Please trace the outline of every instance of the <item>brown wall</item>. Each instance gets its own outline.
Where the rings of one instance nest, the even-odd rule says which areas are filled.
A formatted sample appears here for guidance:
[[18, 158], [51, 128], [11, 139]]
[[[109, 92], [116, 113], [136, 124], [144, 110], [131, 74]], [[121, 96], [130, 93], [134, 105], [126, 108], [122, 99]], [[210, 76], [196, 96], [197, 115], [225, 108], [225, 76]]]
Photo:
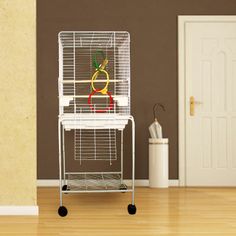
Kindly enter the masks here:
[[[219, 15], [236, 14], [236, 0], [230, 0], [118, 0], [37, 0], [37, 94], [38, 100], [37, 104], [38, 120], [38, 178], [42, 179], [49, 178], [56, 178], [58, 174], [57, 118], [58, 110], [57, 87], [58, 67], [57, 34], [62, 30], [125, 30], [130, 32], [131, 36], [132, 113], [136, 121], [136, 177], [141, 179], [148, 178], [148, 126], [153, 121], [152, 112], [152, 107], [155, 102], [162, 102], [166, 107], [167, 112], [159, 114], [159, 120], [164, 130], [164, 136], [169, 138], [170, 146], [170, 179], [178, 179], [178, 123], [177, 80], [177, 15]], [[130, 146], [129, 127], [125, 141], [126, 157], [131, 156], [129, 151]], [[125, 172], [129, 172], [127, 167]]]

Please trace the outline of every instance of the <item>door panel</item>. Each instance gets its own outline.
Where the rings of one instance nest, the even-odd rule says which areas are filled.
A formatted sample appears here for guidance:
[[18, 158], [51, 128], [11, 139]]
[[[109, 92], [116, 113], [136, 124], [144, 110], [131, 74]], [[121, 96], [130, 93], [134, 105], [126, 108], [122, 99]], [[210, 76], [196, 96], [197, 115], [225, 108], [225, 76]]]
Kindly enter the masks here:
[[[186, 143], [186, 184], [189, 186], [236, 186], [236, 89], [236, 23], [232, 22], [198, 22], [190, 23], [186, 23], [185, 40], [185, 53], [186, 63], [185, 67], [186, 83]], [[190, 97], [193, 96], [196, 102], [194, 112], [194, 116], [190, 116]]]
[[201, 142], [202, 148], [202, 167], [205, 168], [212, 168], [212, 119], [209, 117], [204, 117], [202, 120], [202, 130], [204, 130], [204, 135], [202, 135], [202, 144]]

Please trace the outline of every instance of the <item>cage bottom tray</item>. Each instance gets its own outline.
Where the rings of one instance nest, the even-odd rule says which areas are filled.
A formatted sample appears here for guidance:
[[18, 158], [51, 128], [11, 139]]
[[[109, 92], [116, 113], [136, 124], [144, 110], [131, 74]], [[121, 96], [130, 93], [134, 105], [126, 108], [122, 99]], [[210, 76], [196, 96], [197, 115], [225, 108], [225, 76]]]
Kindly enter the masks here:
[[67, 188], [69, 192], [74, 191], [104, 191], [130, 191], [131, 187], [127, 186], [122, 182], [121, 175], [120, 173], [81, 173], [79, 174], [68, 174], [67, 177]]
[[127, 124], [130, 117], [129, 115], [105, 114], [99, 114], [95, 113], [97, 114], [65, 114], [61, 116], [61, 119], [63, 127], [67, 130], [76, 129], [114, 129], [124, 129]]

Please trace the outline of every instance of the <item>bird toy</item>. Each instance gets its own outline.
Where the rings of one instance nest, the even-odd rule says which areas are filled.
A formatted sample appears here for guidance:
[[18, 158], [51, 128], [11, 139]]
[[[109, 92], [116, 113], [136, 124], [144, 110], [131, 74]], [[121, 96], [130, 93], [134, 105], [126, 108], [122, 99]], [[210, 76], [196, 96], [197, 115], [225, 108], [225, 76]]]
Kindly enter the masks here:
[[[113, 108], [114, 103], [113, 98], [111, 92], [108, 91], [108, 87], [110, 80], [108, 72], [106, 71], [106, 67], [108, 63], [108, 59], [105, 56], [104, 52], [101, 50], [97, 50], [95, 54], [93, 56], [93, 66], [95, 67], [95, 71], [93, 75], [92, 75], [90, 88], [92, 88], [92, 92], [89, 95], [88, 99], [88, 103], [91, 109], [97, 113], [103, 113]], [[108, 106], [104, 109], [96, 109], [96, 111], [92, 104], [91, 101], [92, 96], [96, 93], [100, 93], [104, 95], [108, 95], [109, 97], [109, 106]], [[98, 77], [101, 73], [105, 74], [106, 78], [106, 82], [105, 86], [101, 89], [96, 89], [94, 85], [94, 83]], [[100, 65], [97, 60], [97, 55], [99, 54], [103, 57], [103, 61]]]

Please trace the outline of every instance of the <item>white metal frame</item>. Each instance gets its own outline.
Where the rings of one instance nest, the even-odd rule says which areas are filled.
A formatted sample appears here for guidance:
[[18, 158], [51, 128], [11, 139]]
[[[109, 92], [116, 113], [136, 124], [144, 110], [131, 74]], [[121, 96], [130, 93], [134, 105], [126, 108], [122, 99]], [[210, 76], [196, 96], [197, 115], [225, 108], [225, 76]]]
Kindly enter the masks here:
[[[121, 114], [123, 117], [130, 114], [130, 36], [128, 32], [124, 31], [93, 31], [95, 32], [87, 31], [61, 31], [58, 38], [59, 48], [59, 103], [60, 105], [59, 114], [69, 117], [78, 113], [76, 110], [78, 104], [75, 98], [84, 99], [88, 98], [88, 94], [83, 94], [83, 92], [76, 94], [76, 90], [77, 84], [86, 84], [92, 82], [89, 78], [89, 73], [92, 69], [92, 64], [88, 73], [76, 71], [75, 60], [76, 59], [77, 63], [81, 61], [75, 58], [76, 56], [91, 57], [91, 50], [96, 50], [99, 38], [101, 38], [102, 49], [106, 52], [113, 52], [114, 54], [111, 61], [113, 64], [112, 71], [114, 78], [109, 80], [113, 84], [114, 82], [114, 90], [112, 96], [114, 101], [114, 109], [109, 111], [112, 113], [107, 115]], [[82, 48], [84, 47], [90, 47], [90, 53], [75, 54], [77, 48]], [[94, 114], [90, 109], [84, 110], [83, 105], [88, 105], [80, 103], [80, 113], [88, 112], [85, 116], [93, 116]], [[108, 98], [108, 95], [103, 95], [95, 94], [92, 99], [101, 99]], [[117, 59], [122, 60], [124, 63], [119, 63], [118, 72], [120, 80], [116, 78]], [[94, 83], [99, 83], [107, 81], [99, 79], [94, 81]], [[119, 49], [112, 50], [112, 44], [114, 48], [119, 42]], [[118, 104], [123, 102], [128, 104], [124, 106]], [[65, 71], [65, 80], [63, 76], [63, 67]], [[73, 55], [68, 60], [68, 54]], [[64, 106], [63, 103], [67, 103], [71, 105]], [[67, 64], [63, 65], [64, 58]], [[121, 118], [118, 122], [124, 123]], [[70, 50], [65, 52], [65, 59], [64, 56], [64, 50]], [[112, 126], [117, 128], [117, 123]], [[84, 38], [81, 39], [81, 35], [85, 35]], [[81, 78], [78, 81], [78, 73]], [[118, 107], [120, 112], [115, 111]], [[70, 70], [72, 66], [75, 70]], [[123, 83], [127, 83], [126, 88]], [[98, 105], [103, 107], [103, 103]], [[70, 85], [66, 89], [66, 85]], [[93, 108], [97, 108], [95, 104]], [[89, 121], [93, 123], [93, 120]]]
[[236, 21], [236, 16], [228, 15], [230, 16], [219, 16], [215, 15], [209, 16], [210, 15], [202, 16], [196, 16], [187, 15], [183, 16], [178, 16], [178, 122], [179, 154], [179, 186], [186, 186], [186, 110], [185, 106], [186, 96], [186, 91], [185, 62], [186, 61], [185, 54], [185, 27], [186, 23], [195, 22], [229, 22]]
[[[59, 156], [59, 180], [60, 200], [60, 206], [63, 206], [63, 193], [76, 193], [97, 192], [132, 192], [132, 205], [135, 205], [134, 197], [135, 187], [135, 122], [133, 117], [129, 115], [129, 120], [131, 121], [132, 125], [132, 184], [131, 189], [121, 190], [91, 190], [87, 191], [83, 190], [79, 191], [79, 190], [74, 191], [68, 190], [62, 190], [62, 186], [67, 183], [66, 182], [66, 174], [69, 174], [66, 172], [65, 165], [65, 159], [64, 140], [64, 128], [62, 124], [63, 120], [64, 119], [59, 117], [58, 122], [58, 136]], [[121, 159], [122, 167], [121, 171], [122, 179], [123, 181], [123, 154], [121, 154]], [[123, 138], [121, 135], [122, 139], [123, 141]], [[122, 152], [123, 151], [123, 147], [122, 148]], [[122, 143], [123, 146], [123, 142]]]
[[[60, 201], [60, 207], [63, 207], [63, 193], [75, 193], [98, 192], [132, 192], [132, 205], [134, 205], [135, 171], [135, 124], [134, 119], [130, 114], [130, 37], [128, 32], [113, 32], [99, 31], [95, 32], [85, 31], [66, 31], [59, 33], [59, 77], [58, 81], [59, 97], [58, 135], [59, 157], [59, 179]], [[103, 34], [109, 34], [118, 35], [117, 38], [122, 37], [122, 33], [126, 35], [125, 42], [120, 42], [120, 49], [114, 48], [114, 55], [117, 49], [120, 56], [122, 57], [117, 59], [122, 60], [118, 72], [120, 72], [122, 80], [114, 78], [113, 80], [115, 88], [113, 96], [115, 101], [121, 95], [117, 91], [117, 85], [121, 91], [122, 89], [121, 96], [127, 96], [127, 105], [122, 105], [122, 109], [113, 113], [108, 112], [104, 114], [84, 111], [80, 106], [84, 103], [78, 103], [79, 110], [77, 106], [77, 102], [75, 98], [87, 98], [88, 95], [81, 94], [77, 97], [76, 86], [75, 88], [76, 83], [87, 83], [92, 80], [84, 80], [80, 77], [76, 76], [75, 56], [75, 48], [80, 48], [83, 44], [80, 45], [81, 38], [75, 42], [75, 38], [81, 34], [85, 34], [87, 40], [87, 35], [92, 35], [92, 40], [87, 42], [91, 42], [89, 47], [86, 46], [86, 50], [90, 50], [90, 54], [86, 54], [86, 56], [90, 55], [89, 61], [91, 58], [91, 51], [95, 46], [91, 43], [95, 40], [94, 35]], [[121, 168], [120, 172], [104, 172], [104, 176], [102, 172], [66, 172], [65, 162], [66, 158], [65, 147], [65, 130], [74, 130], [76, 129], [82, 129], [86, 130], [93, 129], [116, 129], [121, 131], [121, 138], [120, 142], [121, 146]], [[118, 188], [108, 189], [106, 184], [105, 189], [82, 189], [76, 188], [63, 190], [63, 186], [72, 181], [74, 181], [74, 176], [71, 181], [67, 177], [71, 175], [84, 176], [96, 175], [102, 176], [101, 182], [106, 183], [105, 174], [112, 174], [120, 176], [121, 185], [123, 182], [123, 131], [129, 120], [132, 124], [132, 173], [131, 188]], [[69, 104], [64, 100], [60, 100], [68, 95], [64, 95], [64, 84], [70, 83], [74, 86], [72, 89], [73, 94], [68, 97], [73, 97], [74, 107], [73, 112], [65, 113], [64, 110], [64, 103]], [[65, 74], [72, 73], [74, 79], [69, 81], [63, 79], [63, 66], [67, 66], [67, 64], [63, 65], [63, 59], [71, 61], [70, 68], [74, 69], [65, 69]], [[63, 41], [60, 41], [60, 36], [61, 34], [66, 37], [68, 44], [65, 48], [69, 49], [69, 54], [73, 56], [68, 59], [67, 55], [63, 58]], [[122, 81], [122, 85], [116, 84]], [[123, 107], [127, 109], [124, 113]], [[115, 62], [114, 67], [118, 66]], [[116, 56], [114, 56], [114, 60], [116, 60]], [[114, 74], [117, 72], [114, 69]], [[100, 82], [104, 82], [102, 79]], [[79, 53], [78, 55], [83, 55]]]

